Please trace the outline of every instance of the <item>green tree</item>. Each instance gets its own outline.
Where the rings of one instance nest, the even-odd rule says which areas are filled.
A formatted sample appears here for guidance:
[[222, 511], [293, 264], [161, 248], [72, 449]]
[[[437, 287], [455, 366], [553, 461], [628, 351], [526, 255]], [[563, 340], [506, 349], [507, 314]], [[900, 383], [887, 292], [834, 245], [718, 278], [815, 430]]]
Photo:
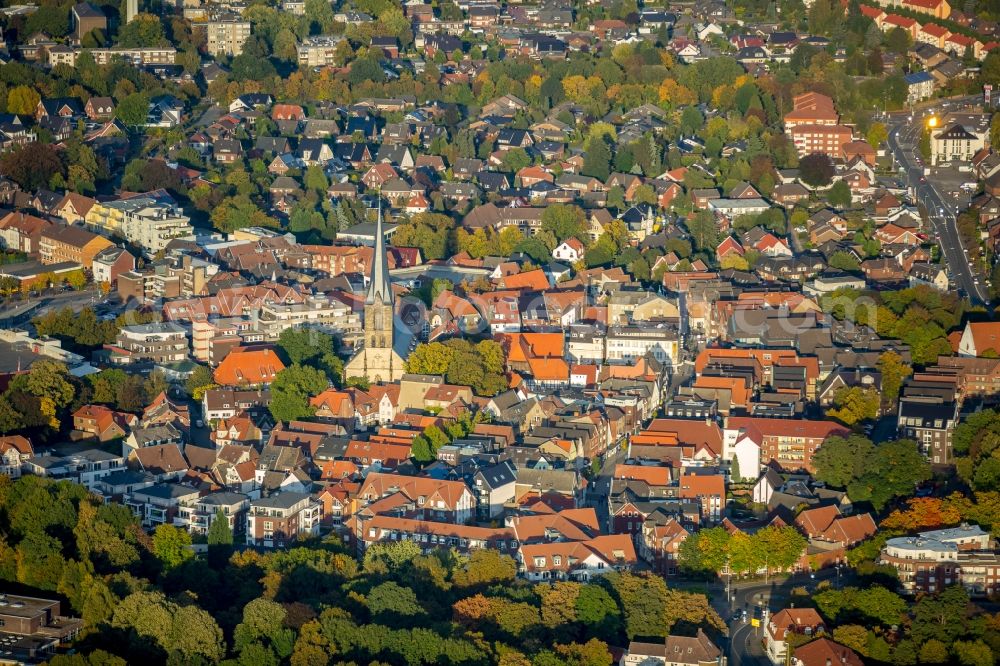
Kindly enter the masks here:
[[531, 165], [531, 159], [523, 148], [516, 147], [508, 150], [504, 153], [502, 162], [504, 171], [516, 174], [519, 170]]
[[310, 34], [329, 34], [335, 23], [334, 13], [332, 5], [324, 0], [306, 0], [305, 5], [305, 15], [310, 27]]
[[368, 593], [366, 600], [368, 608], [373, 617], [380, 619], [387, 618], [411, 617], [424, 615], [425, 611], [419, 602], [413, 590], [408, 587], [404, 587], [393, 581], [386, 581], [376, 586]]
[[416, 374], [442, 375], [447, 372], [454, 355], [453, 350], [442, 343], [434, 342], [418, 344], [406, 361], [407, 371]]
[[593, 583], [589, 583], [581, 587], [577, 596], [575, 607], [577, 620], [585, 627], [588, 632], [599, 637], [608, 638], [617, 634], [620, 629], [622, 618], [621, 611], [614, 599], [603, 586]]
[[118, 37], [118, 46], [126, 48], [163, 46], [168, 44], [160, 18], [153, 14], [139, 13], [131, 21], [120, 26]]
[[484, 549], [475, 551], [456, 567], [452, 574], [452, 581], [455, 586], [461, 588], [466, 588], [498, 584], [509, 584], [515, 580], [517, 572], [517, 564], [511, 557], [491, 549]]
[[911, 636], [919, 643], [936, 640], [949, 644], [966, 632], [969, 618], [969, 599], [967, 591], [960, 584], [944, 588], [938, 593], [923, 596], [915, 605], [912, 612]]
[[828, 265], [832, 268], [849, 272], [860, 272], [860, 263], [856, 257], [850, 252], [839, 250], [831, 254]]
[[700, 530], [690, 536], [681, 543], [679, 557], [681, 567], [695, 573], [718, 573], [724, 570], [728, 559], [729, 551], [730, 533], [722, 527], [714, 527]]
[[242, 614], [242, 620], [236, 627], [233, 634], [234, 646], [241, 653], [245, 647], [262, 639], [271, 640], [280, 636], [285, 624], [288, 613], [283, 605], [270, 599], [257, 597], [244, 606]]
[[799, 160], [799, 174], [802, 181], [808, 185], [815, 187], [820, 187], [828, 185], [835, 174], [835, 169], [832, 161], [828, 155], [817, 153], [805, 156]]
[[993, 650], [982, 640], [968, 641], [960, 641], [953, 642], [952, 649], [960, 664], [964, 666], [992, 666], [994, 662]]
[[149, 99], [145, 93], [138, 92], [134, 92], [119, 100], [118, 101], [115, 108], [115, 115], [124, 124], [130, 126], [135, 126], [144, 125], [146, 121], [149, 108]]
[[919, 660], [921, 664], [943, 664], [948, 662], [948, 650], [946, 645], [942, 642], [936, 639], [929, 639], [921, 647], [919, 653]]
[[544, 208], [541, 219], [542, 225], [542, 230], [551, 232], [559, 243], [571, 237], [577, 238], [581, 240], [587, 241], [586, 216], [583, 210], [573, 205], [555, 204]]
[[873, 387], [843, 387], [837, 390], [834, 395], [834, 407], [827, 410], [827, 415], [849, 426], [853, 426], [860, 422], [874, 419], [878, 417], [881, 400], [879, 392]]
[[931, 160], [931, 130], [925, 127], [921, 134], [918, 143], [918, 149], [922, 158], [926, 161]]
[[419, 248], [424, 259], [442, 259], [449, 256], [450, 239], [455, 228], [455, 221], [447, 216], [434, 213], [419, 213], [398, 228], [393, 240], [394, 244], [398, 246]]
[[315, 368], [308, 366], [292, 364], [277, 374], [271, 386], [272, 401], [269, 407], [272, 415], [278, 421], [285, 422], [305, 418], [312, 415], [315, 410], [309, 404], [309, 398], [314, 397], [329, 387], [329, 381], [325, 373]]
[[18, 115], [29, 116], [33, 116], [41, 99], [39, 93], [32, 87], [25, 85], [19, 85], [10, 89], [7, 96], [7, 112]]
[[588, 144], [584, 159], [582, 170], [583, 175], [591, 176], [603, 182], [607, 180], [610, 174], [610, 169], [612, 156], [608, 142], [602, 137], [595, 137]]
[[206, 366], [198, 364], [185, 381], [185, 388], [189, 394], [196, 400], [200, 400], [207, 389], [216, 386], [214, 382], [214, 376], [211, 369]]
[[878, 585], [865, 588], [848, 587], [840, 590], [828, 589], [814, 595], [813, 598], [820, 612], [832, 621], [840, 623], [852, 621], [869, 624], [873, 623], [887, 627], [900, 623], [901, 619], [906, 615], [908, 608], [906, 601], [893, 591]]
[[695, 248], [701, 251], [714, 251], [720, 241], [720, 234], [717, 223], [711, 213], [707, 211], [700, 211], [697, 213], [688, 217], [686, 224]]
[[879, 511], [893, 498], [910, 496], [914, 493], [916, 485], [931, 478], [930, 464], [920, 450], [919, 445], [912, 440], [902, 439], [880, 443], [867, 458], [863, 460], [863, 474], [848, 485], [848, 493], [853, 501], [870, 501]]
[[69, 22], [70, 4], [47, 4], [39, 6], [36, 11], [29, 15], [25, 23], [24, 32], [27, 36], [38, 32], [42, 32], [52, 37], [58, 38], [67, 35], [69, 31]]
[[329, 182], [322, 168], [316, 165], [310, 165], [306, 170], [304, 178], [304, 185], [307, 190], [314, 191], [321, 194], [325, 193], [329, 186]]
[[323, 356], [334, 352], [334, 344], [332, 336], [315, 328], [295, 327], [285, 329], [279, 334], [278, 345], [292, 364], [303, 365]]
[[912, 374], [912, 367], [903, 361], [902, 357], [894, 351], [890, 350], [881, 354], [876, 366], [881, 374], [881, 393], [884, 405], [894, 405], [899, 395], [902, 385], [906, 378]]
[[11, 433], [23, 429], [25, 425], [23, 418], [20, 412], [15, 409], [6, 395], [0, 395], [0, 433], [5, 434]]
[[194, 554], [190, 547], [192, 542], [189, 533], [170, 524], [162, 524], [157, 527], [153, 535], [152, 543], [154, 555], [160, 560], [167, 569], [172, 569], [192, 558]]
[[846, 209], [850, 207], [852, 203], [852, 194], [848, 185], [844, 180], [838, 180], [830, 189], [827, 196], [829, 203], [833, 206], [840, 209]]
[[885, 34], [885, 44], [887, 51], [901, 55], [905, 55], [912, 43], [912, 38], [909, 32], [899, 27], [894, 27]]
[[218, 509], [207, 533], [207, 542], [209, 546], [233, 546], [233, 532], [229, 524], [228, 516], [225, 515], [221, 509]]
[[845, 488], [863, 473], [865, 461], [871, 457], [875, 448], [871, 441], [865, 437], [858, 435], [852, 435], [846, 438], [838, 436], [827, 438], [816, 451], [813, 457], [813, 463], [816, 479], [837, 488]]
[[880, 122], [875, 122], [871, 124], [865, 138], [871, 146], [877, 150], [881, 144], [887, 141], [888, 137], [888, 132], [886, 126]]

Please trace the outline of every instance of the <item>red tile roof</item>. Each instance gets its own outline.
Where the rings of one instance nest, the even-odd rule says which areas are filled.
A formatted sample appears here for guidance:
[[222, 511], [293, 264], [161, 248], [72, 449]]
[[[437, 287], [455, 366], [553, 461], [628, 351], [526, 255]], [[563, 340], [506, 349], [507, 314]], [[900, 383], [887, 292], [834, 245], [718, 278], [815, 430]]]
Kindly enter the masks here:
[[273, 349], [269, 347], [238, 347], [233, 349], [216, 369], [214, 375], [216, 383], [226, 386], [233, 386], [245, 384], [263, 384], [272, 382], [278, 373], [286, 368]]
[[863, 661], [854, 651], [847, 647], [826, 638], [820, 638], [794, 650], [794, 658], [804, 666], [827, 666], [832, 663], [841, 666], [863, 666]]

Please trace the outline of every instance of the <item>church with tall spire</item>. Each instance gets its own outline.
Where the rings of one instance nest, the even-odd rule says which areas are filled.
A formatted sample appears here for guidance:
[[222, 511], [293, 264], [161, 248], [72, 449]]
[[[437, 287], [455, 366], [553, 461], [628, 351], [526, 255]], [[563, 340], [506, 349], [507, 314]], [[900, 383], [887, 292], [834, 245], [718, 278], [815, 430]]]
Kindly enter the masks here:
[[383, 227], [382, 211], [380, 202], [375, 234], [375, 243], [369, 285], [364, 306], [363, 328], [364, 332], [364, 347], [345, 366], [345, 377], [364, 377], [373, 383], [398, 381], [405, 372], [404, 359], [393, 346], [397, 339], [394, 328], [394, 299], [390, 279], [388, 258]]

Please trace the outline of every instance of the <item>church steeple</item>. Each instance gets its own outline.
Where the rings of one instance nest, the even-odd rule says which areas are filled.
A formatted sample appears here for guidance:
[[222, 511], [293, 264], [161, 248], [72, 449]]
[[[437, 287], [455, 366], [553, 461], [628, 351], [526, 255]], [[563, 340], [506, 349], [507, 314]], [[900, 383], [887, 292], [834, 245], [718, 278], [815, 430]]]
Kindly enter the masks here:
[[369, 289], [367, 293], [364, 309], [364, 323], [365, 345], [367, 349], [391, 349], [393, 345], [393, 319], [394, 313], [393, 300], [383, 226], [381, 199], [380, 197], [378, 215], [375, 233], [375, 243]]
[[375, 235], [375, 241], [370, 284], [366, 299], [366, 304], [385, 303], [391, 304], [393, 299], [383, 227], [382, 204], [380, 196]]

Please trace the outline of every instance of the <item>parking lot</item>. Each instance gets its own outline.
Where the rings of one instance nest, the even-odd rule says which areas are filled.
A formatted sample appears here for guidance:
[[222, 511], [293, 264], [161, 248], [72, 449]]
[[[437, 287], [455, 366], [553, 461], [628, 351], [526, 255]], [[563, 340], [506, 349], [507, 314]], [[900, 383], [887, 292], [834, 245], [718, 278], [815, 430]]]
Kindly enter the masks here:
[[[931, 166], [930, 173], [927, 178], [936, 188], [941, 195], [947, 205], [951, 207], [953, 213], [960, 213], [969, 207], [976, 184], [976, 179], [970, 170], [962, 171], [959, 163]], [[969, 169], [968, 164], [964, 164], [964, 168]]]

